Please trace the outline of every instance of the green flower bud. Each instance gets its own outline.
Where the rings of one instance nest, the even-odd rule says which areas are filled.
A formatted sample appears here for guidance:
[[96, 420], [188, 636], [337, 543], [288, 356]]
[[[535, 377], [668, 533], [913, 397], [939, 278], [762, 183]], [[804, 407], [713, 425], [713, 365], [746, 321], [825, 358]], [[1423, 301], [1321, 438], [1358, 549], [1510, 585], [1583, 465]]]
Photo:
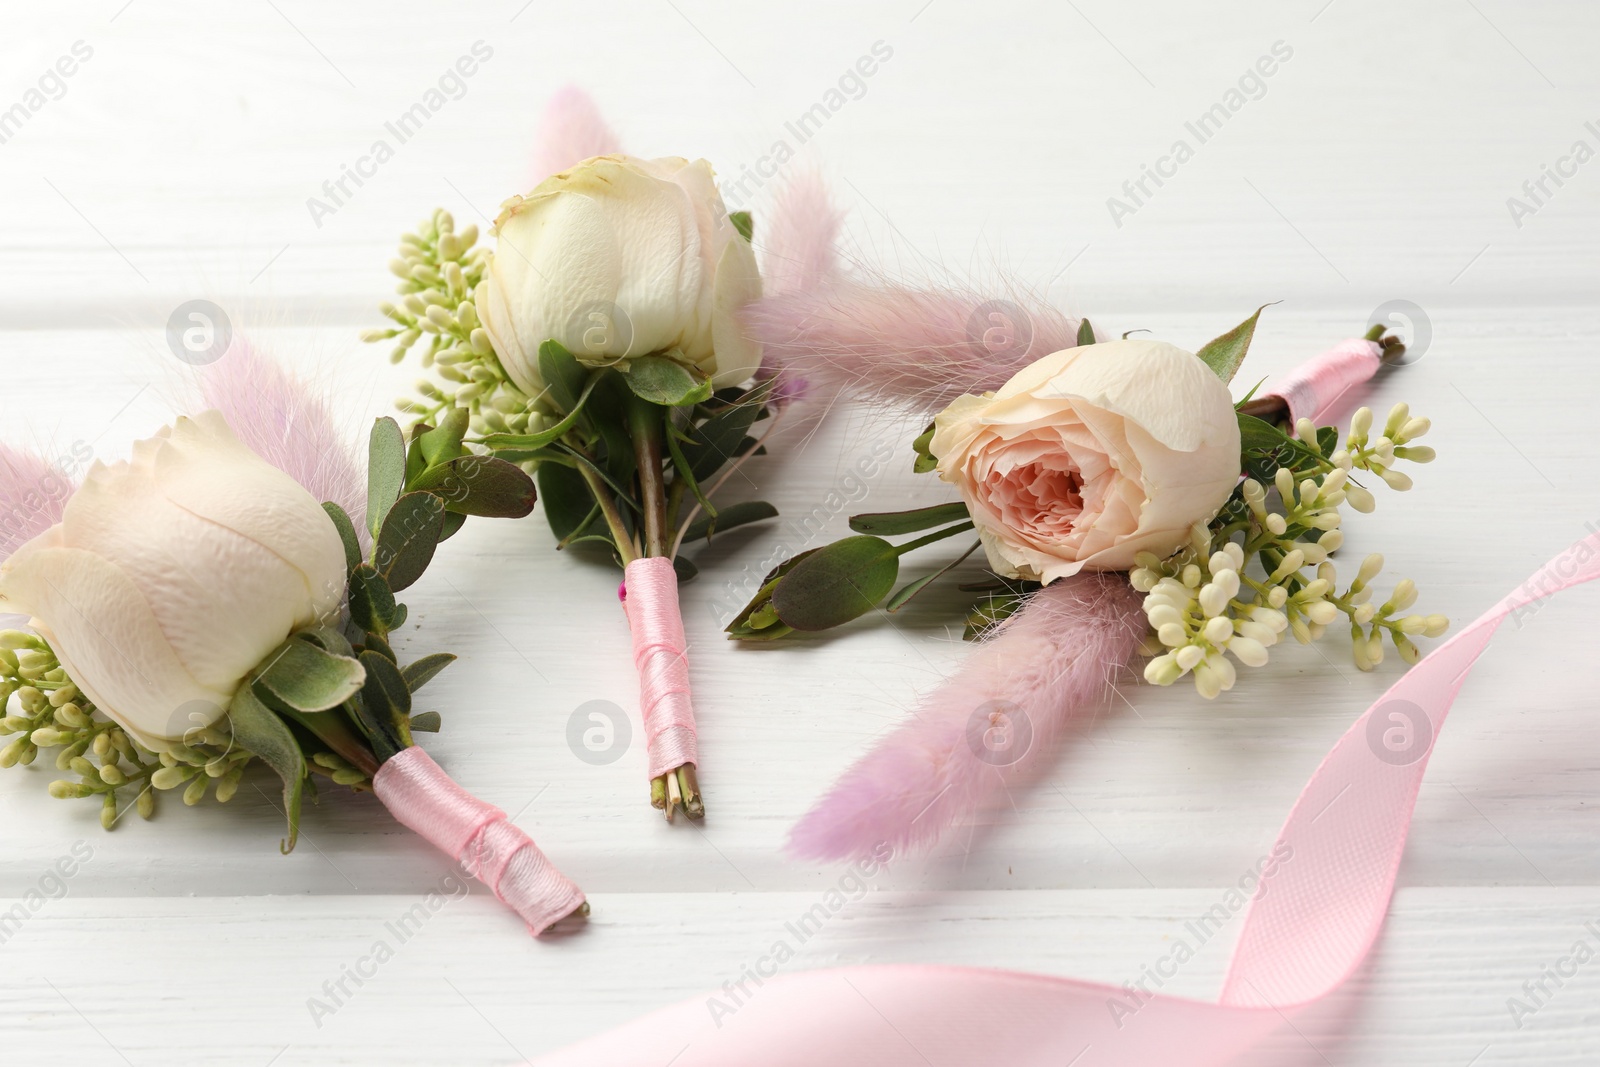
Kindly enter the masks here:
[[336, 770], [332, 775], [332, 779], [336, 784], [345, 785], [356, 785], [365, 782], [367, 777], [364, 773], [353, 768]]
[[199, 803], [204, 797], [210, 783], [209, 779], [203, 776], [196, 776], [183, 793], [183, 803], [188, 806], [193, 806]]
[[0, 673], [9, 676], [15, 676], [19, 666], [16, 654], [10, 649], [0, 648]]
[[85, 778], [97, 775], [98, 771], [94, 764], [87, 759], [80, 756], [69, 759], [67, 768]]
[[62, 779], [51, 782], [48, 788], [49, 795], [58, 799], [65, 799], [80, 798], [87, 795], [87, 790], [79, 784]]
[[42, 641], [34, 635], [23, 631], [9, 630], [0, 633], [0, 648], [9, 651], [24, 649], [34, 649], [39, 647]]
[[116, 764], [106, 764], [99, 769], [99, 777], [105, 783], [112, 786], [124, 785], [127, 778]]
[[31, 720], [21, 716], [7, 715], [0, 722], [0, 734], [12, 734], [32, 729]]
[[65, 735], [51, 727], [42, 727], [32, 732], [31, 739], [34, 744], [40, 747], [51, 747], [61, 744], [65, 739]]
[[155, 792], [147, 788], [140, 793], [136, 801], [136, 807], [140, 817], [147, 820], [153, 817], [155, 809]]
[[95, 736], [92, 746], [95, 755], [99, 758], [103, 759], [108, 755], [112, 748], [112, 743], [109, 735], [104, 732]]
[[152, 785], [157, 789], [167, 790], [175, 788], [185, 782], [192, 776], [193, 772], [189, 767], [165, 766], [152, 773], [150, 780]]
[[110, 831], [114, 826], [118, 817], [115, 794], [107, 793], [103, 798], [100, 820], [103, 830]]
[[239, 783], [240, 773], [236, 771], [226, 776], [218, 782], [214, 792], [215, 799], [220, 803], [226, 803], [236, 794]]
[[63, 726], [76, 729], [84, 729], [91, 725], [92, 720], [77, 704], [68, 703], [58, 707], [54, 716], [55, 720]]

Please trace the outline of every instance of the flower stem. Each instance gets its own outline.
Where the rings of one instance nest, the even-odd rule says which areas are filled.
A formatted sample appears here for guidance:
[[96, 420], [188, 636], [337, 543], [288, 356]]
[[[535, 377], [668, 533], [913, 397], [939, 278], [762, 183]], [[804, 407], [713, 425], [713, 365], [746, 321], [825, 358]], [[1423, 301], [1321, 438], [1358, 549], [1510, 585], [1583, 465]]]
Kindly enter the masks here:
[[631, 434], [635, 448], [644, 525], [644, 555], [654, 557], [667, 556], [667, 510], [666, 491], [662, 462], [662, 422], [663, 410], [660, 406], [631, 396], [628, 411]]

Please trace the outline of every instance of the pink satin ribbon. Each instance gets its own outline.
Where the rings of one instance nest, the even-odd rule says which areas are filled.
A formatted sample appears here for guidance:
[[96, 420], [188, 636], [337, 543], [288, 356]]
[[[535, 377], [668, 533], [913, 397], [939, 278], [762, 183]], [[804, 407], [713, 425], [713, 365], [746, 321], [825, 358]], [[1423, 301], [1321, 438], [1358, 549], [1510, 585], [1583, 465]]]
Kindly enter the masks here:
[[752, 984], [735, 1005], [722, 990], [714, 995], [734, 1010], [713, 1016], [704, 997], [681, 1003], [534, 1062], [544, 1067], [806, 1067], [822, 1064], [869, 1067], [1152, 1067], [1220, 1065], [1344, 982], [1365, 958], [1382, 927], [1429, 755], [1459, 689], [1499, 624], [1541, 598], [1600, 576], [1600, 533], [1580, 541], [1411, 669], [1339, 739], [1307, 784], [1279, 834], [1277, 848], [1294, 850], [1251, 900], [1218, 1002], [1205, 1002], [1041, 975], [954, 967], [902, 965], [811, 971]]
[[503, 811], [472, 796], [455, 783], [421, 747], [410, 747], [382, 764], [372, 781], [375, 794], [397, 820], [461, 863], [466, 872], [479, 879], [523, 918], [535, 936], [579, 908], [586, 898], [544, 855], [528, 836], [509, 821]]
[[689, 682], [686, 640], [683, 627], [676, 574], [671, 560], [661, 557], [644, 557], [627, 564], [621, 594], [631, 629], [634, 661], [640, 682], [642, 719], [647, 745], [649, 777], [653, 779], [684, 764], [698, 764], [697, 736]]
[[1355, 337], [1347, 340], [1296, 368], [1286, 376], [1271, 383], [1262, 395], [1282, 399], [1288, 408], [1290, 425], [1303, 416], [1315, 421], [1338, 401], [1341, 395], [1350, 388], [1370, 379], [1381, 365], [1381, 346], [1375, 342]]

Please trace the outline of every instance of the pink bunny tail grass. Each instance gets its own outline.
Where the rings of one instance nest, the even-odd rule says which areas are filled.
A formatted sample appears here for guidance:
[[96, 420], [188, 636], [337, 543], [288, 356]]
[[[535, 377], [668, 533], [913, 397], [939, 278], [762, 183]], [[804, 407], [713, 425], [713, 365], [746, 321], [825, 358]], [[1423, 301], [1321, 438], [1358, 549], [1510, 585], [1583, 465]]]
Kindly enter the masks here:
[[324, 400], [311, 387], [237, 335], [223, 358], [203, 368], [200, 375], [201, 396], [206, 407], [219, 410], [242, 443], [305, 487], [318, 501], [333, 501], [345, 509], [361, 532], [365, 510], [365, 477], [353, 460], [346, 441]]
[[33, 452], [20, 451], [0, 444], [0, 561], [5, 560], [22, 545], [42, 533], [60, 520], [65, 507], [76, 487], [75, 482], [59, 467]]
[[535, 182], [567, 169], [588, 158], [621, 152], [618, 138], [605, 122], [594, 100], [582, 89], [569, 85], [558, 91], [547, 104], [540, 125], [533, 152], [533, 166]]
[[812, 291], [839, 278], [839, 267], [836, 246], [843, 214], [833, 203], [821, 175], [811, 172], [798, 175], [780, 191], [770, 212], [760, 221], [755, 233], [756, 244], [762, 251], [763, 284], [767, 295]]
[[816, 392], [826, 395], [841, 393], [917, 411], [937, 411], [959, 396], [997, 388], [1021, 368], [1050, 353], [1075, 346], [1079, 321], [1041, 300], [1021, 294], [1008, 296], [957, 288], [921, 289], [889, 283], [866, 284], [838, 281], [814, 289], [777, 292], [750, 305], [745, 314], [746, 327], [765, 347], [769, 363], [785, 376], [804, 380]]
[[1045, 587], [976, 649], [950, 679], [923, 698], [915, 714], [860, 759], [790, 832], [789, 851], [810, 860], [837, 861], [868, 856], [888, 844], [896, 855], [933, 845], [950, 827], [980, 812], [1006, 804], [1007, 787], [1024, 782], [1051, 759], [1057, 741], [1074, 714], [1103, 700], [1115, 676], [1130, 662], [1147, 628], [1139, 596], [1121, 574], [1082, 574]]

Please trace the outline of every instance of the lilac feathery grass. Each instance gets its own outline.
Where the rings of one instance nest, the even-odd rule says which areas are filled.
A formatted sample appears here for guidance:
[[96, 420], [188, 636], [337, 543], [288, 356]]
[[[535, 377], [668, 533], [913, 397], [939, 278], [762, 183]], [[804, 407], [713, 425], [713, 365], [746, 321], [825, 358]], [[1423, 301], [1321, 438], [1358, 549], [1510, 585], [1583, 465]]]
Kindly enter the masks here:
[[36, 453], [18, 450], [0, 444], [0, 561], [6, 559], [22, 545], [59, 522], [67, 502], [76, 488], [76, 483], [59, 467]]
[[886, 844], [899, 854], [933, 845], [949, 828], [975, 814], [1003, 805], [1009, 787], [1033, 778], [1053, 759], [1058, 741], [1075, 715], [1105, 699], [1115, 678], [1132, 659], [1147, 628], [1140, 597], [1121, 574], [1084, 574], [1058, 581], [1035, 594], [971, 654], [952, 677], [922, 699], [914, 714], [856, 762], [790, 832], [789, 851], [809, 859], [832, 861], [866, 857]]
[[200, 386], [204, 406], [220, 411], [237, 437], [261, 458], [291, 476], [319, 501], [333, 501], [346, 510], [361, 533], [365, 511], [365, 475], [350, 453], [349, 446], [324, 399], [309, 386], [237, 334], [225, 357], [201, 369]]
[[617, 137], [604, 120], [596, 104], [588, 94], [576, 86], [567, 86], [557, 92], [546, 105], [535, 141], [533, 156], [533, 178], [536, 183], [594, 156], [619, 153], [621, 149]]

